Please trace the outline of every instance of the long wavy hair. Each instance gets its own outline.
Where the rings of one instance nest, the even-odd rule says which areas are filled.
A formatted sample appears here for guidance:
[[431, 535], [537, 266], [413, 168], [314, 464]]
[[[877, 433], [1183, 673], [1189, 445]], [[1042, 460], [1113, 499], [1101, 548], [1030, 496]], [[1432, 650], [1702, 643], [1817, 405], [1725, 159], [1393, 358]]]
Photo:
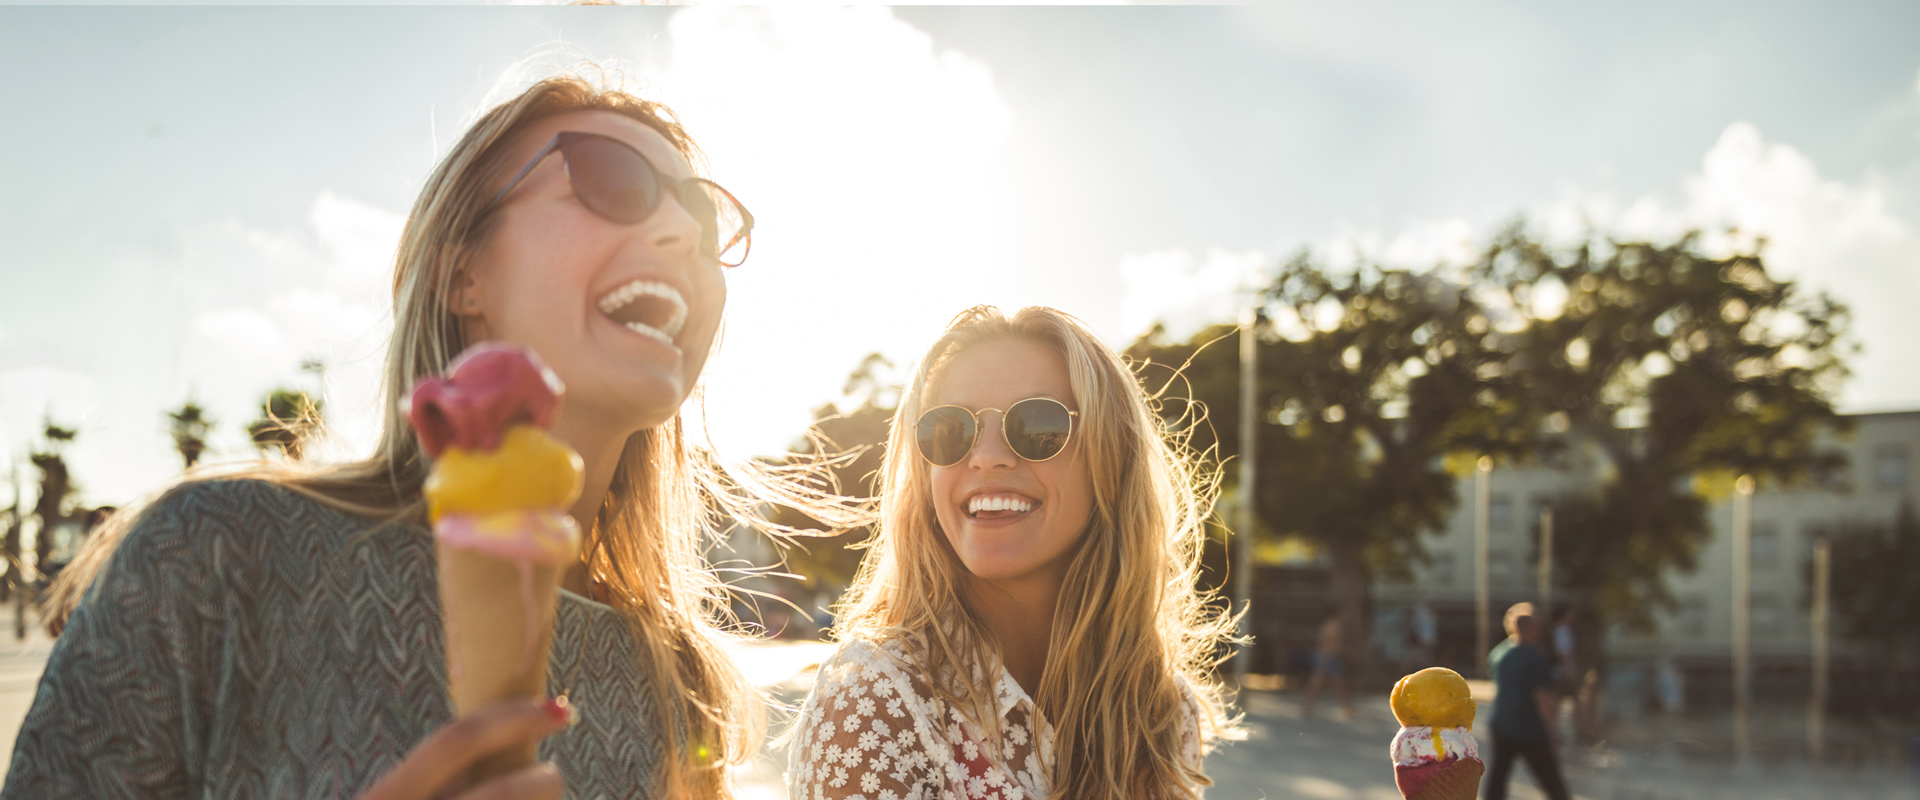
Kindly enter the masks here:
[[[582, 550], [591, 581], [607, 590], [605, 600], [629, 622], [653, 680], [653, 707], [663, 710], [673, 747], [660, 780], [668, 797], [730, 797], [729, 768], [751, 759], [764, 733], [764, 699], [745, 679], [721, 647], [733, 636], [726, 587], [704, 560], [709, 537], [724, 528], [724, 516], [745, 510], [756, 496], [807, 509], [819, 520], [838, 519], [833, 503], [790, 476], [730, 474], [710, 452], [691, 443], [680, 414], [665, 424], [630, 436], [624, 447], [605, 502], [587, 530]], [[599, 110], [627, 116], [656, 130], [698, 167], [698, 148], [666, 107], [574, 75], [546, 79], [481, 114], [431, 173], [407, 220], [397, 252], [393, 287], [394, 323], [382, 386], [383, 427], [374, 453], [364, 460], [339, 464], [262, 463], [196, 472], [142, 504], [151, 509], [184, 485], [200, 480], [246, 478], [268, 481], [346, 513], [381, 521], [425, 524], [421, 488], [431, 466], [404, 414], [403, 395], [422, 377], [439, 374], [469, 344], [449, 302], [460, 266], [488, 237], [484, 211], [491, 192], [517, 164], [505, 163], [523, 131], [541, 119], [576, 110]], [[142, 515], [134, 511], [117, 515], [95, 535], [53, 586], [45, 606], [50, 631], [56, 635], [90, 583]]]
[[[1047, 307], [1026, 307], [1010, 317], [988, 305], [960, 313], [919, 363], [894, 417], [880, 483], [880, 523], [836, 626], [843, 638], [902, 639], [936, 695], [988, 730], [997, 730], [994, 682], [1003, 662], [993, 638], [963, 589], [965, 567], [939, 528], [932, 499], [930, 469], [916, 451], [913, 429], [946, 365], [981, 343], [1010, 339], [1038, 342], [1063, 356], [1081, 421], [1077, 439], [1094, 488], [1093, 512], [1065, 574], [1036, 703], [1055, 729], [1054, 751], [1040, 754], [1052, 778], [1052, 797], [1092, 800], [1197, 798], [1194, 786], [1210, 784], [1198, 763], [1188, 763], [1181, 735], [1183, 707], [1191, 696], [1200, 710], [1204, 741], [1240, 736], [1215, 672], [1220, 644], [1232, 636], [1233, 619], [1198, 584], [1201, 545], [1220, 471], [1188, 446], [1186, 436], [1156, 414], [1156, 404], [1121, 357], [1075, 317]], [[953, 669], [963, 664], [983, 664], [984, 670]]]

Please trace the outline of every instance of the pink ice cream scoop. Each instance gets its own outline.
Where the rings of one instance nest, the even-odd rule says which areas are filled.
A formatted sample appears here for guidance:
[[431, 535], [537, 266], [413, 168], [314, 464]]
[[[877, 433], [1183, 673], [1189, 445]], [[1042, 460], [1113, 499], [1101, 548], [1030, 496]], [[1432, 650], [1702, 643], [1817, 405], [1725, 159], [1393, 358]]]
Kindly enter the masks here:
[[556, 375], [530, 350], [499, 343], [485, 343], [469, 349], [453, 362], [444, 378], [428, 378], [419, 382], [411, 394], [410, 420], [429, 455], [437, 458], [448, 445], [483, 452], [498, 448], [504, 432], [516, 425], [529, 424], [542, 429], [550, 429], [559, 408], [561, 385]]

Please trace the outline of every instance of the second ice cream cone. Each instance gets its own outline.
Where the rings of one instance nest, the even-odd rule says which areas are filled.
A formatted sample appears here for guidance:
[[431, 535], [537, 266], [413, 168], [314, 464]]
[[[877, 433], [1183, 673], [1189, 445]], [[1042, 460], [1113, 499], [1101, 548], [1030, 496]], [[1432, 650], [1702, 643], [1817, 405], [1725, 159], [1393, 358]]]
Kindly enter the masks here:
[[1412, 794], [1405, 795], [1406, 800], [1474, 800], [1478, 793], [1481, 778], [1484, 773], [1484, 764], [1477, 759], [1463, 757], [1445, 765]]

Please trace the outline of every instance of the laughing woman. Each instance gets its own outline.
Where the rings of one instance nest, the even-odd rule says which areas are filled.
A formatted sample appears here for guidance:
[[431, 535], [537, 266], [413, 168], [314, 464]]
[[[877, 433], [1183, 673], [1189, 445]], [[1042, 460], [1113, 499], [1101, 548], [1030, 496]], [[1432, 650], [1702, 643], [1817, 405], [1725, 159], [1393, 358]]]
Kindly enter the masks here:
[[[94, 540], [56, 588], [55, 617], [65, 623], [12, 757], [4, 798], [75, 797], [219, 798], [360, 796], [390, 800], [436, 799], [475, 760], [493, 750], [539, 740], [545, 762], [474, 788], [460, 798], [557, 797], [564, 789], [574, 797], [723, 797], [728, 767], [752, 756], [756, 699], [720, 646], [723, 635], [710, 615], [721, 589], [701, 562], [702, 477], [679, 415], [716, 338], [727, 291], [722, 268], [744, 259], [752, 220], [730, 194], [692, 172], [693, 142], [663, 106], [571, 77], [546, 80], [480, 116], [431, 174], [403, 229], [393, 286], [394, 326], [383, 385], [384, 428], [376, 452], [365, 461], [325, 467], [275, 466], [181, 483]], [[571, 512], [585, 530], [582, 559], [565, 574], [552, 643], [550, 692], [572, 699], [507, 703], [450, 722], [432, 536], [425, 527], [421, 490], [429, 465], [401, 409], [402, 394], [420, 378], [441, 373], [465, 346], [483, 340], [509, 341], [539, 353], [568, 389], [554, 432], [585, 459], [585, 491]]]
[[1238, 735], [1210, 671], [1211, 657], [1231, 626], [1195, 589], [1208, 483], [1168, 432], [1123, 360], [1073, 316], [1035, 306], [1008, 317], [988, 306], [961, 314], [921, 361], [895, 416], [883, 473], [879, 530], [837, 622], [842, 647], [822, 669], [795, 726], [790, 777], [794, 800], [944, 798], [1117, 800], [1195, 798], [1208, 783], [1200, 759], [1212, 740]]

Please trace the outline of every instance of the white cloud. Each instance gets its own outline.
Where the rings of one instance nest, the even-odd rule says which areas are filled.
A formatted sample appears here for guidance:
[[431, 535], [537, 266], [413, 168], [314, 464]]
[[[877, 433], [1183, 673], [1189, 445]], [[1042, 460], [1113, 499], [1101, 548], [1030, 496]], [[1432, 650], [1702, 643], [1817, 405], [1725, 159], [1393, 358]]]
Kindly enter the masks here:
[[1165, 325], [1167, 334], [1175, 340], [1184, 340], [1208, 325], [1238, 320], [1241, 309], [1251, 301], [1251, 290], [1261, 286], [1272, 273], [1272, 258], [1257, 252], [1236, 253], [1213, 249], [1201, 259], [1182, 249], [1124, 256], [1119, 268], [1126, 286], [1121, 317], [1124, 328], [1133, 337], [1144, 333], [1157, 322]]
[[1911, 369], [1908, 348], [1920, 339], [1920, 321], [1910, 310], [1920, 298], [1920, 238], [1911, 222], [1892, 211], [1893, 186], [1873, 171], [1853, 182], [1823, 177], [1812, 160], [1787, 143], [1767, 142], [1755, 125], [1739, 121], [1729, 126], [1704, 156], [1699, 172], [1684, 177], [1678, 202], [1663, 194], [1648, 194], [1620, 206], [1610, 196], [1571, 191], [1544, 215], [1549, 232], [1562, 237], [1577, 236], [1589, 221], [1620, 236], [1669, 241], [1688, 230], [1705, 230], [1704, 246], [1723, 252], [1765, 239], [1768, 270], [1830, 293], [1852, 307], [1855, 333], [1865, 352], [1853, 363], [1855, 376], [1841, 396], [1845, 405], [1856, 407], [1920, 406], [1920, 374]]
[[[1894, 186], [1874, 172], [1849, 182], [1822, 176], [1813, 161], [1789, 144], [1766, 141], [1754, 125], [1739, 121], [1729, 126], [1703, 157], [1699, 170], [1678, 180], [1679, 194], [1652, 193], [1621, 203], [1610, 195], [1564, 186], [1559, 199], [1530, 214], [1550, 241], [1573, 241], [1596, 229], [1620, 237], [1670, 241], [1689, 230], [1707, 231], [1702, 245], [1723, 252], [1764, 239], [1769, 270], [1834, 295], [1853, 309], [1855, 335], [1865, 348], [1840, 401], [1853, 408], [1920, 407], [1920, 372], [1911, 368], [1910, 348], [1920, 341], [1920, 319], [1911, 309], [1920, 299], [1920, 238], [1913, 223], [1894, 212]], [[1127, 256], [1120, 267], [1128, 282], [1124, 316], [1131, 327], [1162, 319], [1181, 332], [1234, 318], [1229, 262], [1219, 253], [1200, 260], [1184, 250]], [[1492, 229], [1460, 219], [1414, 222], [1392, 236], [1373, 228], [1349, 227], [1312, 247], [1335, 270], [1363, 261], [1403, 267], [1469, 263]]]
[[[159, 484], [180, 467], [166, 430], [165, 412], [193, 398], [215, 419], [209, 459], [253, 457], [242, 427], [257, 415], [260, 399], [274, 386], [292, 386], [322, 392], [337, 441], [320, 452], [333, 458], [363, 452], [373, 439], [381, 347], [390, 326], [385, 292], [402, 217], [325, 191], [316, 196], [303, 229], [266, 230], [236, 219], [175, 229], [156, 247], [113, 253], [99, 289], [89, 295], [85, 319], [56, 333], [27, 330], [9, 360], [29, 365], [0, 374], [0, 440], [17, 445], [36, 438], [42, 417], [51, 408], [56, 422], [80, 428], [69, 457], [88, 503], [122, 502]], [[301, 362], [312, 357], [328, 364], [324, 388], [318, 377], [300, 372]]]
[[1011, 306], [1036, 302], [1014, 261], [1001, 146], [1014, 119], [983, 63], [936, 47], [930, 37], [881, 7], [836, 9], [687, 8], [673, 16], [671, 55], [649, 78], [708, 154], [716, 180], [735, 192], [758, 218], [751, 260], [731, 274], [725, 350], [707, 370], [712, 429], [722, 448], [737, 453], [782, 449], [806, 428], [809, 407], [837, 396], [847, 372], [876, 347], [903, 364], [915, 358], [956, 312], [981, 301]]

